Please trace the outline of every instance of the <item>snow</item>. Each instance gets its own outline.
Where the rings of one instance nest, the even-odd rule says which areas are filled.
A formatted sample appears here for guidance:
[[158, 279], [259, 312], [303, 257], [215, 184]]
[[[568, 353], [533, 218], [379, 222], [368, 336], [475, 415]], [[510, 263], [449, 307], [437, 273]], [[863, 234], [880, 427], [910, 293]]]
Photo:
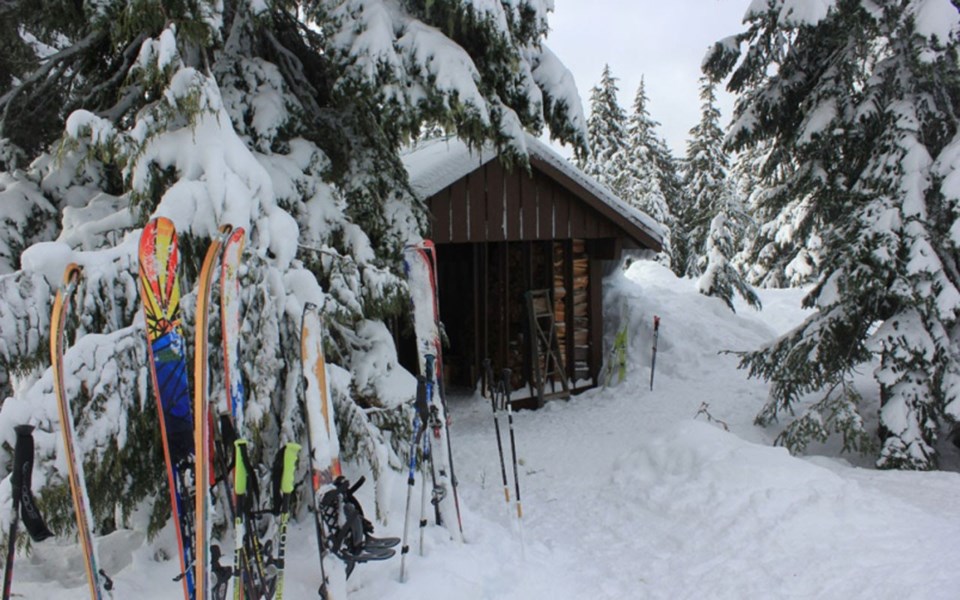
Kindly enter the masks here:
[[401, 51], [412, 63], [411, 67], [422, 72], [435, 88], [445, 96], [449, 96], [464, 104], [463, 110], [477, 113], [478, 118], [485, 124], [490, 123], [490, 117], [487, 111], [485, 98], [478, 87], [481, 77], [469, 54], [461, 47], [437, 29], [416, 20], [412, 20], [406, 25], [405, 34], [395, 42], [397, 50]]
[[914, 16], [917, 33], [928, 38], [936, 38], [943, 45], [960, 31], [960, 14], [955, 6], [948, 0], [921, 0], [911, 4], [910, 11]]
[[403, 163], [409, 175], [411, 188], [415, 195], [423, 201], [469, 173], [479, 168], [497, 156], [493, 148], [489, 147], [478, 149], [470, 149], [466, 143], [457, 138], [444, 138], [421, 143], [410, 148], [403, 156]]
[[174, 26], [164, 30], [161, 34], [157, 43], [156, 51], [157, 53], [157, 66], [162, 69], [179, 61], [179, 56]]
[[[718, 352], [756, 347], [797, 324], [810, 313], [799, 308], [803, 289], [759, 290], [765, 310], [730, 313], [721, 300], [699, 295], [693, 279], [678, 279], [655, 262], [635, 262], [624, 275], [619, 270], [604, 283], [608, 329], [617, 328], [617, 314], [629, 319], [628, 370], [625, 382], [514, 415], [523, 508], [522, 541], [513, 507], [504, 501], [489, 402], [473, 394], [449, 397], [452, 431], [466, 543], [453, 543], [444, 528], [428, 526], [422, 551], [415, 534], [407, 560], [408, 582], [399, 583], [399, 558], [360, 565], [347, 583], [349, 600], [439, 600], [448, 598], [514, 600], [673, 598], [955, 598], [960, 574], [950, 566], [960, 560], [960, 508], [955, 501], [960, 476], [952, 472], [890, 472], [856, 467], [828, 447], [804, 459], [769, 444], [777, 432], [752, 426], [753, 416], [766, 399], [766, 386], [735, 370], [736, 357]], [[169, 526], [152, 542], [139, 531], [122, 530], [100, 538], [102, 567], [113, 577], [119, 597], [159, 600], [178, 595], [173, 556], [173, 531]], [[39, 600], [83, 595], [85, 583], [75, 541], [59, 539], [33, 545], [32, 556], [18, 555], [14, 576], [14, 592]], [[319, 577], [312, 519], [306, 512], [290, 525], [286, 590], [290, 598], [315, 598]], [[396, 472], [383, 488], [385, 513], [376, 524], [379, 535], [401, 535], [407, 475]], [[652, 315], [661, 317], [655, 389], [648, 390]], [[374, 488], [369, 483], [358, 492], [362, 503], [372, 512]], [[412, 378], [395, 380], [398, 394], [412, 395]], [[349, 380], [349, 375], [331, 368], [330, 378]], [[354, 466], [347, 464], [345, 474], [355, 479]]]
[[536, 60], [530, 60], [535, 66], [532, 71], [532, 75], [537, 84], [542, 88], [553, 92], [555, 101], [564, 104], [570, 112], [570, 124], [586, 136], [586, 120], [573, 74], [547, 46], [541, 44]]
[[75, 261], [74, 252], [67, 244], [59, 242], [41, 242], [34, 245], [24, 251], [21, 256], [21, 267], [27, 273], [36, 273], [44, 276], [50, 287], [56, 289], [62, 282], [64, 270], [68, 264]]
[[834, 121], [838, 114], [836, 99], [829, 98], [810, 111], [806, 118], [797, 143], [802, 146], [811, 142], [815, 136], [821, 135]]
[[383, 323], [378, 321], [367, 320], [357, 325], [355, 334], [366, 341], [362, 359], [358, 356], [355, 362], [358, 366], [353, 374], [354, 383], [359, 390], [372, 390], [380, 400], [383, 407], [394, 408], [409, 399], [408, 392], [411, 387], [416, 385], [415, 378], [407, 371], [399, 366], [395, 347], [388, 331]]
[[829, 12], [836, 4], [836, 0], [752, 0], [744, 18], [745, 20], [752, 16], [764, 13], [769, 10], [776, 11], [780, 23], [788, 26], [815, 25], [825, 18]]

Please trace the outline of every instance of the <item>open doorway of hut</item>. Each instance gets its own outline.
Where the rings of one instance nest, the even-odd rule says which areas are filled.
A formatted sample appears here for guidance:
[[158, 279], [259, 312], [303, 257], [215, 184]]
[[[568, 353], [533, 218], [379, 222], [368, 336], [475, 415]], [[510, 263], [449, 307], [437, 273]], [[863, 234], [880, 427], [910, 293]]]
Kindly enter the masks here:
[[[484, 359], [489, 358], [498, 378], [503, 368], [512, 369], [511, 387], [515, 408], [538, 406], [533, 381], [533, 356], [526, 293], [531, 290], [549, 289], [556, 305], [557, 328], [562, 366], [571, 382], [590, 377], [591, 362], [585, 353], [588, 346], [587, 283], [577, 284], [578, 279], [586, 281], [587, 257], [582, 242], [577, 240], [532, 241], [437, 244], [439, 308], [444, 334], [443, 360], [445, 385], [449, 391], [469, 394], [480, 387]], [[401, 364], [416, 374], [417, 364], [411, 324], [401, 325], [397, 341]], [[565, 293], [567, 288], [575, 290], [572, 296]]]
[[525, 242], [495, 242], [468, 244], [445, 244], [438, 247], [438, 278], [440, 293], [440, 311], [448, 342], [444, 357], [446, 382], [451, 388], [471, 391], [481, 386], [483, 360], [489, 358], [497, 376], [504, 367], [512, 370], [511, 387], [518, 401], [530, 396], [528, 383], [531, 379], [530, 331], [525, 298], [526, 291], [552, 286], [553, 276], [552, 264], [553, 242]]

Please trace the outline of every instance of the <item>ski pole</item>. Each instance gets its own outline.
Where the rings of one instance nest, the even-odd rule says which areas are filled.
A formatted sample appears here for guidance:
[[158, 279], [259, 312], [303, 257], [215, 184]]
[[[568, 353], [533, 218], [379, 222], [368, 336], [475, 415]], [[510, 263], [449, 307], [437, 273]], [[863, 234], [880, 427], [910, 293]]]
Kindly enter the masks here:
[[[440, 441], [440, 434], [443, 424], [439, 418], [439, 410], [433, 402], [434, 394], [437, 390], [436, 385], [435, 355], [427, 353], [424, 357], [425, 363], [425, 371], [427, 375], [426, 384], [426, 398], [421, 416], [422, 427], [426, 430], [429, 423], [435, 437]], [[440, 488], [437, 483], [436, 468], [432, 454], [422, 457], [421, 469], [426, 476], [426, 466], [429, 462], [432, 485], [432, 502], [434, 506], [435, 522], [438, 526], [444, 525], [440, 509], [440, 502], [445, 495], [445, 491]]]
[[[425, 474], [421, 478], [421, 506], [419, 526], [419, 554], [424, 557], [424, 536], [428, 521], [426, 516], [427, 508], [427, 480]], [[427, 461], [432, 461], [431, 450], [431, 441], [429, 435], [423, 435], [421, 460], [422, 472]]]
[[654, 318], [654, 328], [652, 352], [652, 356], [650, 380], [650, 390], [653, 391], [654, 376], [657, 352], [658, 334], [660, 321], [660, 317], [655, 315]]
[[235, 450], [234, 480], [235, 508], [234, 514], [235, 536], [234, 569], [234, 600], [241, 600], [246, 597], [257, 599], [264, 595], [268, 587], [265, 563], [259, 537], [253, 519], [253, 506], [259, 494], [256, 473], [248, 454], [248, 440], [236, 438], [233, 442]]
[[16, 541], [19, 522], [20, 500], [22, 493], [22, 479], [21, 472], [25, 454], [26, 436], [32, 436], [33, 425], [20, 425], [15, 428], [17, 435], [17, 441], [15, 451], [15, 463], [11, 478], [13, 513], [8, 534], [8, 541], [3, 592], [3, 600], [9, 600], [11, 592], [13, 568], [16, 548]]
[[288, 522], [290, 517], [291, 498], [294, 488], [294, 480], [298, 457], [301, 446], [295, 443], [288, 443], [283, 449], [283, 464], [280, 489], [281, 493], [281, 510], [276, 564], [277, 566], [276, 584], [274, 600], [283, 600], [285, 569], [285, 554]]
[[499, 413], [497, 409], [497, 399], [498, 393], [496, 390], [501, 388], [501, 386], [493, 386], [493, 374], [490, 359], [484, 359], [484, 374], [487, 382], [486, 386], [490, 395], [498, 451], [501, 469], [502, 479], [505, 501], [509, 507], [510, 496], [505, 463], [501, 433], [499, 423]]
[[[229, 414], [220, 414], [218, 463], [225, 479], [230, 477], [230, 463], [226, 459], [227, 449], [233, 447], [233, 491], [226, 490], [228, 513], [234, 524], [234, 559], [231, 577], [233, 581], [233, 600], [256, 599], [263, 595], [262, 557], [258, 556], [259, 543], [255, 530], [249, 538], [257, 542], [249, 543], [246, 524], [249, 520], [252, 505], [250, 484], [253, 484], [252, 495], [257, 496], [256, 480], [248, 477], [252, 469], [247, 453], [247, 440], [238, 438]], [[261, 568], [255, 571], [253, 566], [258, 564]]]
[[502, 383], [504, 392], [503, 397], [508, 417], [514, 480], [518, 529], [520, 539], [521, 551], [521, 557], [525, 558], [525, 551], [523, 538], [522, 521], [522, 509], [518, 471], [518, 466], [513, 419], [512, 407], [510, 399], [511, 383], [510, 384], [512, 370], [507, 368], [502, 371]]
[[[3, 600], [9, 600], [11, 593], [12, 579], [18, 527], [21, 517], [28, 534], [36, 543], [52, 536], [36, 504], [31, 491], [31, 486], [34, 456], [33, 425], [15, 425], [16, 438], [13, 469], [11, 475], [11, 489], [13, 505], [13, 513], [8, 534], [8, 543], [3, 590]], [[106, 579], [105, 589], [110, 590], [113, 583]]]
[[234, 600], [243, 600], [244, 596], [243, 584], [244, 562], [245, 515], [247, 502], [246, 498], [247, 476], [242, 455], [242, 448], [247, 442], [243, 439], [235, 439], [234, 444], [235, 453], [234, 474], [234, 490], [236, 507], [234, 513], [234, 527], [235, 539], [233, 572], [234, 586]]
[[408, 539], [409, 529], [409, 517], [412, 493], [415, 483], [416, 461], [416, 452], [419, 438], [422, 433], [422, 427], [425, 427], [425, 422], [421, 426], [421, 411], [426, 407], [426, 381], [424, 376], [418, 377], [413, 425], [413, 431], [410, 446], [410, 454], [408, 462], [408, 472], [407, 489], [401, 549], [400, 582], [405, 582], [405, 562], [406, 556], [409, 551]]

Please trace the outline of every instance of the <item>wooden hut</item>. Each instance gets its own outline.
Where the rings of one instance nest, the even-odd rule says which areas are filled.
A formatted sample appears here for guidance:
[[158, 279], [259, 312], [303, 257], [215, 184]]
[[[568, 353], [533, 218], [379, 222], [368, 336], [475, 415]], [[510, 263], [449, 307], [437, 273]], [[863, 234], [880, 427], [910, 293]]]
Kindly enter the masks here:
[[[537, 406], [552, 393], [563, 394], [596, 386], [603, 358], [602, 278], [619, 260], [623, 249], [661, 249], [660, 227], [649, 217], [631, 207], [566, 161], [547, 145], [527, 135], [530, 172], [520, 167], [507, 170], [490, 150], [470, 151], [463, 142], [455, 139], [433, 140], [410, 150], [403, 159], [414, 191], [427, 206], [432, 217], [430, 234], [437, 247], [439, 310], [450, 345], [444, 351], [446, 385], [474, 387], [481, 377], [483, 360], [488, 357], [496, 369], [511, 368], [514, 397], [533, 397]], [[553, 346], [552, 356], [544, 347]]]

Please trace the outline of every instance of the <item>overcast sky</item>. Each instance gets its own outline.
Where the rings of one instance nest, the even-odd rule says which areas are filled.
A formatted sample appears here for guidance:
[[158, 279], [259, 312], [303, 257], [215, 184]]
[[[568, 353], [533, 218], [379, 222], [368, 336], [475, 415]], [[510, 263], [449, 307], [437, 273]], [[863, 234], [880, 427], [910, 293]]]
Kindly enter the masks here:
[[[554, 0], [555, 8], [549, 19], [551, 28], [546, 44], [574, 74], [585, 112], [589, 114], [589, 90], [599, 82], [604, 64], [609, 64], [615, 77], [619, 78], [620, 103], [629, 113], [641, 78], [644, 77], [651, 116], [661, 123], [660, 135], [665, 138], [677, 157], [685, 155], [688, 132], [698, 122], [700, 115], [698, 87], [702, 57], [714, 41], [742, 31], [741, 21], [750, 0]], [[727, 125], [734, 100], [724, 92], [719, 99], [723, 116], [722, 127]]]

